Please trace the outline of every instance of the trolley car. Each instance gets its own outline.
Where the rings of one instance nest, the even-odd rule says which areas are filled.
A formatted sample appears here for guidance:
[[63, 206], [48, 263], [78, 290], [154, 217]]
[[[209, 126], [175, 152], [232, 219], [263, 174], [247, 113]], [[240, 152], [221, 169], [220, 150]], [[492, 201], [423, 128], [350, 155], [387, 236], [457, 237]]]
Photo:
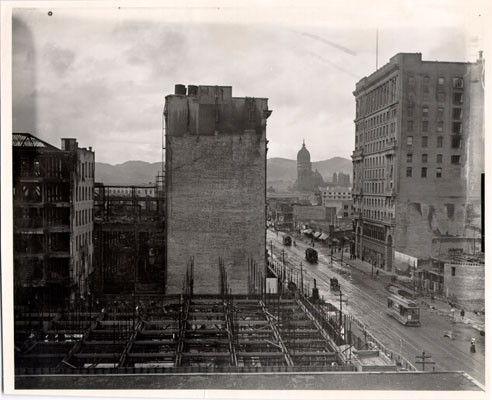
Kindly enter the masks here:
[[337, 278], [330, 278], [330, 289], [334, 291], [339, 291], [340, 289], [340, 285]]
[[387, 301], [388, 309], [388, 314], [404, 325], [409, 326], [420, 326], [420, 310], [416, 303], [411, 300], [398, 295], [393, 294], [389, 296]]
[[318, 259], [318, 255], [317, 251], [312, 248], [307, 248], [305, 251], [305, 257], [308, 262], [313, 263], [317, 263]]
[[283, 245], [290, 246], [291, 246], [292, 242], [292, 238], [290, 236], [286, 235], [284, 236], [283, 237]]

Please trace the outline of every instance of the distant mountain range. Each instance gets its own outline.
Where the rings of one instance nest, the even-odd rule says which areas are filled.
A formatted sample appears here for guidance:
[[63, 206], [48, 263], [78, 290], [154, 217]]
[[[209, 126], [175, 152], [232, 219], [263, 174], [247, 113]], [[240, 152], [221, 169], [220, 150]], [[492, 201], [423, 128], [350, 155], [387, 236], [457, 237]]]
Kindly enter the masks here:
[[[155, 183], [157, 174], [161, 169], [161, 162], [152, 163], [141, 161], [128, 161], [121, 164], [113, 165], [105, 163], [96, 163], [95, 177], [97, 182], [101, 182], [107, 185], [139, 185], [151, 183]], [[280, 158], [271, 158], [267, 160], [267, 184], [277, 189], [283, 189], [295, 182], [297, 175], [296, 168], [297, 164], [295, 160]], [[351, 160], [340, 157], [336, 157], [326, 160], [311, 163], [313, 170], [318, 170], [326, 182], [330, 182], [334, 172], [341, 172], [352, 175], [352, 164]]]
[[121, 164], [112, 165], [110, 164], [96, 162], [95, 169], [95, 178], [96, 182], [100, 182], [106, 185], [141, 185], [151, 183], [155, 184], [157, 175], [161, 168], [161, 162], [152, 163], [141, 161], [128, 161]]

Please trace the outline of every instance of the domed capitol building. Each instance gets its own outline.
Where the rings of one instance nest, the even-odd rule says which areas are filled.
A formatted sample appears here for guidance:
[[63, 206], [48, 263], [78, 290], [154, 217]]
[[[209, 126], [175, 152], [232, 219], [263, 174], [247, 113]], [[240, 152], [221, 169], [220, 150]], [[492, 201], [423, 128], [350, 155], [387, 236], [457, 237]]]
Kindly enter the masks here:
[[310, 159], [310, 154], [305, 145], [304, 139], [302, 146], [297, 155], [297, 179], [295, 183], [294, 189], [299, 192], [310, 192], [314, 189], [325, 185], [322, 177], [318, 170], [312, 171], [312, 167]]

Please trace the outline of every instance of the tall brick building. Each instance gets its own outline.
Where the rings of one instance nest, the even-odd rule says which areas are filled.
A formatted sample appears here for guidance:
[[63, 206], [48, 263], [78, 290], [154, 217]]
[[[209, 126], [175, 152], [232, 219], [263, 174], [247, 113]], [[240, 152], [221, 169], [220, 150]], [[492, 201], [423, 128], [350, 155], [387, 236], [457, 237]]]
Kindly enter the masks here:
[[256, 270], [255, 277], [265, 275], [266, 168], [266, 120], [270, 114], [266, 98], [232, 98], [232, 88], [227, 86], [191, 86], [176, 85], [175, 94], [167, 96], [165, 109], [166, 131], [166, 293], [181, 293], [188, 272], [188, 277], [192, 276], [194, 294], [220, 293], [222, 278], [219, 258], [223, 263], [229, 286], [233, 293], [243, 294], [252, 291], [250, 267], [254, 263]]
[[422, 61], [421, 54], [399, 53], [390, 59], [389, 63], [356, 84], [355, 149], [353, 153], [353, 174], [354, 223], [356, 242], [355, 255], [390, 271], [409, 272], [410, 267], [420, 266], [434, 258], [446, 255], [448, 251], [470, 253], [477, 251], [480, 240], [480, 174], [484, 171], [483, 86], [483, 61], [481, 57], [474, 63]]
[[28, 301], [34, 307], [66, 304], [67, 299], [78, 299], [90, 291], [90, 281], [93, 270], [93, 246], [92, 242], [93, 220], [94, 153], [91, 148], [80, 148], [75, 139], [62, 139], [62, 149], [57, 148], [28, 133], [13, 133], [14, 256], [14, 280], [16, 299], [16, 305], [25, 305]]

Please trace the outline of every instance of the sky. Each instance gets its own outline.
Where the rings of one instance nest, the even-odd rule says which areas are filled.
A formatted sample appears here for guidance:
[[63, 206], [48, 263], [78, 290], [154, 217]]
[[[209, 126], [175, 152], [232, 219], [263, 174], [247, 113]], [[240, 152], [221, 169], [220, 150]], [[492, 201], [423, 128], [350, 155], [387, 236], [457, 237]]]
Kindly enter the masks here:
[[321, 3], [291, 1], [263, 3], [214, 2], [193, 3], [185, 8], [165, 1], [157, 7], [49, 7], [42, 3], [36, 8], [15, 8], [12, 12], [12, 98], [13, 132], [29, 132], [58, 147], [62, 137], [77, 137], [80, 146], [94, 148], [97, 161], [115, 164], [131, 160], [154, 162], [161, 161], [162, 118], [165, 96], [173, 93], [175, 84], [231, 85], [234, 97], [267, 97], [272, 114], [267, 124], [268, 156], [294, 159], [304, 139], [314, 161], [338, 156], [350, 158], [354, 145], [354, 125], [355, 101], [352, 93], [358, 80], [374, 72], [376, 65], [376, 31], [378, 39], [378, 62], [379, 68], [398, 52], [420, 52], [424, 60], [457, 61], [475, 61], [483, 43], [483, 2], [380, 0], [368, 2], [346, 0]]

